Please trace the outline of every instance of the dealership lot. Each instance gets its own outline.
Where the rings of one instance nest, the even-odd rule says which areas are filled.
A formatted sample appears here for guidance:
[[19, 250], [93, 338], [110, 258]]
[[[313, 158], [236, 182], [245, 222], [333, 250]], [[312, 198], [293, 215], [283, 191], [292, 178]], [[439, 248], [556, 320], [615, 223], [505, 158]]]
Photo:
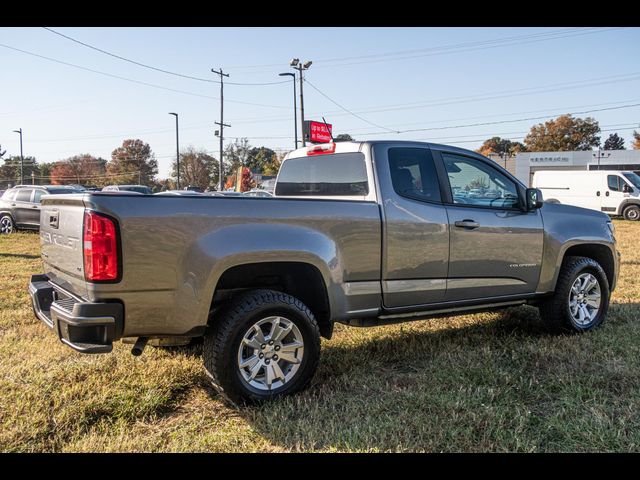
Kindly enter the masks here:
[[637, 223], [615, 220], [622, 259], [619, 283], [613, 297], [608, 321], [602, 329], [580, 336], [552, 336], [545, 331], [534, 308], [522, 307], [505, 312], [439, 319], [368, 329], [337, 326], [333, 341], [323, 341], [322, 362], [310, 390], [260, 407], [237, 409], [227, 407], [210, 387], [201, 367], [200, 345], [170, 349], [148, 348], [140, 358], [129, 355], [130, 345], [116, 344], [112, 355], [83, 356], [62, 345], [32, 313], [26, 288], [30, 274], [41, 271], [38, 234], [26, 233], [0, 235], [0, 451], [640, 451], [640, 304], [640, 255], [637, 251]]

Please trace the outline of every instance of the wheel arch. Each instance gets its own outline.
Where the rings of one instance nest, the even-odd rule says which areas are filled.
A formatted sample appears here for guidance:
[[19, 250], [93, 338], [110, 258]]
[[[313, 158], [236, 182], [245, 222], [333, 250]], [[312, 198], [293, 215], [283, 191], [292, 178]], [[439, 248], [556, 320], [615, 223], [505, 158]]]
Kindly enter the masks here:
[[616, 268], [614, 256], [610, 248], [606, 245], [594, 243], [580, 243], [569, 247], [563, 252], [556, 277], [554, 281], [554, 289], [557, 282], [558, 274], [567, 257], [574, 256], [580, 256], [590, 258], [596, 261], [603, 269], [607, 278], [611, 292], [615, 286]]
[[257, 289], [268, 289], [288, 294], [300, 300], [311, 310], [315, 317], [323, 337], [330, 338], [332, 334], [333, 326], [331, 319], [331, 308], [326, 281], [320, 269], [311, 263], [299, 261], [269, 261], [238, 264], [227, 268], [220, 276], [215, 286], [211, 303], [211, 310], [215, 312], [219, 307], [239, 293]]

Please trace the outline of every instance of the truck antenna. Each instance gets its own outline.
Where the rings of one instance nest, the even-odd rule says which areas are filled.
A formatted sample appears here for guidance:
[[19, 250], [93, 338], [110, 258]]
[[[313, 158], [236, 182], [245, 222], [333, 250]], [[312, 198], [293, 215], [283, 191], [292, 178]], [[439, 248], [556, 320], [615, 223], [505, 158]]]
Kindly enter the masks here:
[[328, 125], [324, 117], [322, 117], [324, 123], [326, 128], [329, 133], [331, 137], [332, 142], [334, 142], [335, 144], [334, 139], [331, 130], [328, 126]]

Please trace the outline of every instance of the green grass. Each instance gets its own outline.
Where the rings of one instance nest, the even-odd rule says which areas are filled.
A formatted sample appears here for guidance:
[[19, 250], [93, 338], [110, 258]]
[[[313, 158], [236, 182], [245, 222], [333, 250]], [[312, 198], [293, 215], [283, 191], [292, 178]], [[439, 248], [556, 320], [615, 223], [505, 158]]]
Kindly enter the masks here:
[[201, 364], [201, 346], [167, 349], [147, 348], [141, 357], [130, 356], [130, 345], [116, 344], [111, 355], [82, 356], [61, 344], [52, 332], [33, 315], [26, 289], [30, 274], [41, 272], [38, 235], [26, 233], [0, 237], [0, 451], [135, 451], [463, 451], [467, 452], [504, 451], [640, 451], [640, 304], [640, 254], [637, 249], [640, 224], [616, 220], [623, 266], [606, 325], [585, 335], [551, 335], [545, 331], [533, 307], [519, 307], [500, 313], [461, 316], [365, 329], [337, 325], [333, 341], [323, 341], [322, 362], [310, 388], [300, 394], [258, 407], [235, 409], [226, 405], [209, 385]]

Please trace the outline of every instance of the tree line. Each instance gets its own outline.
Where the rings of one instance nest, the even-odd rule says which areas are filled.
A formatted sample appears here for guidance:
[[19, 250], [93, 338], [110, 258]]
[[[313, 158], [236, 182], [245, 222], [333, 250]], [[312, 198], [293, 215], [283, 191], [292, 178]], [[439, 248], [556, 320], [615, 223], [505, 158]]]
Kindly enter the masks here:
[[[155, 191], [175, 189], [177, 177], [177, 163], [174, 158], [171, 167], [171, 178], [157, 180], [158, 168], [157, 160], [149, 144], [139, 139], [125, 139], [121, 145], [113, 150], [109, 160], [86, 153], [79, 154], [56, 162], [37, 162], [33, 156], [25, 156], [23, 164], [24, 183], [49, 184], [70, 184], [91, 185], [99, 187], [114, 184], [138, 184], [150, 186]], [[255, 186], [251, 171], [267, 175], [276, 175], [282, 158], [273, 150], [263, 146], [255, 147], [250, 145], [248, 139], [242, 138], [227, 145], [225, 149], [224, 175], [226, 179], [234, 176], [239, 166], [245, 167], [246, 172], [243, 171], [243, 185]], [[195, 186], [203, 190], [216, 188], [219, 181], [219, 160], [204, 150], [190, 146], [180, 151], [180, 186]], [[0, 187], [20, 183], [20, 156], [15, 155], [4, 158], [6, 151], [0, 147]]]
[[[577, 118], [567, 114], [546, 122], [534, 125], [524, 139], [524, 143], [513, 141], [496, 136], [485, 141], [477, 152], [485, 155], [496, 154], [502, 156], [511, 156], [521, 152], [560, 151], [583, 151], [601, 147], [605, 150], [625, 150], [624, 141], [617, 133], [612, 133], [601, 145], [601, 130], [598, 122], [591, 117], [583, 118]], [[640, 134], [634, 130], [632, 146], [633, 149], [640, 149]]]
[[[158, 162], [149, 144], [140, 139], [125, 139], [121, 145], [113, 150], [109, 160], [86, 153], [79, 154], [56, 162], [37, 162], [33, 156], [25, 156], [23, 172], [25, 183], [48, 184], [70, 184], [93, 185], [100, 187], [112, 184], [140, 184], [150, 186], [155, 191], [176, 188], [177, 170], [176, 159], [172, 161], [171, 178], [158, 180]], [[522, 143], [496, 136], [485, 141], [477, 151], [482, 154], [513, 155], [519, 152], [588, 150], [601, 147], [600, 126], [593, 118], [576, 118], [568, 114], [532, 127]], [[257, 185], [251, 172], [259, 172], [264, 175], [277, 175], [283, 156], [269, 148], [252, 146], [247, 138], [239, 138], [225, 147], [223, 176], [226, 189], [235, 185], [238, 167], [243, 167], [241, 182], [243, 191]], [[216, 188], [220, 178], [219, 161], [205, 150], [190, 146], [180, 151], [180, 174], [181, 186], [195, 186], [203, 190]], [[0, 146], [0, 187], [18, 183], [20, 178], [20, 157], [15, 155], [4, 158], [5, 153]], [[625, 148], [623, 139], [613, 132], [605, 141], [603, 146], [604, 150], [617, 150]], [[640, 149], [640, 133], [633, 131], [632, 149]], [[350, 141], [354, 140], [348, 133], [335, 136], [335, 141]]]

